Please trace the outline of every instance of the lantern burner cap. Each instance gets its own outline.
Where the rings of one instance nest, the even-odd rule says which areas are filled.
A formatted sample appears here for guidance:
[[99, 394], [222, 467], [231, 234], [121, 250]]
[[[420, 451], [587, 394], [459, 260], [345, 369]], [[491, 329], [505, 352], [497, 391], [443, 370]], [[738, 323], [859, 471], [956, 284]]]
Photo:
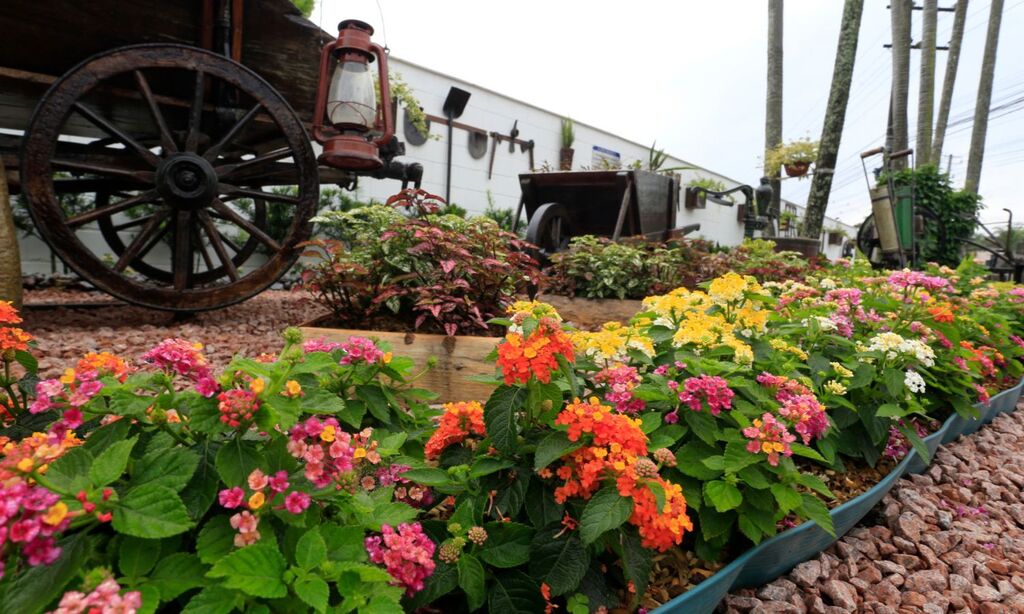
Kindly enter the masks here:
[[373, 27], [367, 23], [360, 20], [352, 19], [348, 19], [340, 22], [337, 30], [342, 31], [350, 27], [366, 31], [369, 35], [373, 35], [374, 31]]

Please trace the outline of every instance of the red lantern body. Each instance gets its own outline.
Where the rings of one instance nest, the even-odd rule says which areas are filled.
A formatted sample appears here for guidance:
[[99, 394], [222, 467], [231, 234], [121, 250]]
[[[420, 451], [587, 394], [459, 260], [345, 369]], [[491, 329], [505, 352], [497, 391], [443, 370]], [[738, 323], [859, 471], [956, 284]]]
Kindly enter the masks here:
[[[328, 166], [345, 170], [360, 171], [374, 170], [383, 166], [378, 149], [390, 141], [394, 133], [388, 77], [387, 54], [381, 46], [371, 42], [373, 28], [364, 22], [353, 20], [340, 22], [338, 39], [324, 46], [321, 56], [319, 83], [313, 126], [313, 138], [325, 148], [318, 161]], [[380, 100], [376, 100], [369, 64], [376, 60], [378, 64], [378, 77]]]

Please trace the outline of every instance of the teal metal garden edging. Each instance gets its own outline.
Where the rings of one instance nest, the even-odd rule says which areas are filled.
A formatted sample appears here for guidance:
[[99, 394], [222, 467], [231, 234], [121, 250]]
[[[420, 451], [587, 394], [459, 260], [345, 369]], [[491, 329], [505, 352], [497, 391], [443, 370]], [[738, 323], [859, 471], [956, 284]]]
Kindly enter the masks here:
[[[774, 536], [747, 551], [700, 584], [659, 607], [651, 614], [711, 614], [726, 594], [735, 588], [761, 585], [771, 581], [819, 553], [853, 528], [892, 488], [901, 477], [910, 473], [921, 473], [929, 464], [912, 450], [889, 474], [871, 489], [839, 506], [831, 511], [836, 537], [829, 535], [814, 521], [808, 521]], [[988, 405], [974, 405], [979, 412], [979, 418], [965, 419], [954, 413], [936, 432], [923, 439], [933, 458], [940, 445], [951, 442], [960, 436], [972, 434], [1000, 414], [1013, 411], [1021, 396], [1024, 378], [1017, 385], [992, 397]]]

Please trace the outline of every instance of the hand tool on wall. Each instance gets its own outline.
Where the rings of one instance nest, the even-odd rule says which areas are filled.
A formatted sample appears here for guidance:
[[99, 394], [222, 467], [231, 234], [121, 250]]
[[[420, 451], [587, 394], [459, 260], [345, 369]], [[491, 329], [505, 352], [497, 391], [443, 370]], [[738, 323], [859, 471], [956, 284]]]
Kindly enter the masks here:
[[490, 135], [493, 140], [488, 167], [488, 179], [492, 179], [494, 162], [498, 146], [502, 141], [509, 142], [509, 152], [514, 154], [516, 145], [520, 145], [520, 152], [529, 152], [529, 157], [530, 169], [532, 170], [534, 166], [534, 160], [533, 156], [534, 146], [534, 140], [524, 140], [517, 138], [520, 133], [517, 127], [518, 120], [515, 121], [509, 135], [504, 135], [497, 132], [491, 132]]

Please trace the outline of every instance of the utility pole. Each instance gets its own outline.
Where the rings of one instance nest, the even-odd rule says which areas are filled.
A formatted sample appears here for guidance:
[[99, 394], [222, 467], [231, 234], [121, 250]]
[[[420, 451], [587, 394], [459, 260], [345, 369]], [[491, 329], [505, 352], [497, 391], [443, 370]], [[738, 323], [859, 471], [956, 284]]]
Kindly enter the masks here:
[[[890, 107], [891, 113], [892, 140], [890, 151], [902, 151], [908, 147], [908, 127], [907, 110], [909, 94], [910, 47], [910, 27], [912, 6], [912, 0], [892, 0], [891, 7], [892, 55], [892, 95]], [[906, 165], [906, 158], [900, 158], [895, 165], [901, 168]]]

